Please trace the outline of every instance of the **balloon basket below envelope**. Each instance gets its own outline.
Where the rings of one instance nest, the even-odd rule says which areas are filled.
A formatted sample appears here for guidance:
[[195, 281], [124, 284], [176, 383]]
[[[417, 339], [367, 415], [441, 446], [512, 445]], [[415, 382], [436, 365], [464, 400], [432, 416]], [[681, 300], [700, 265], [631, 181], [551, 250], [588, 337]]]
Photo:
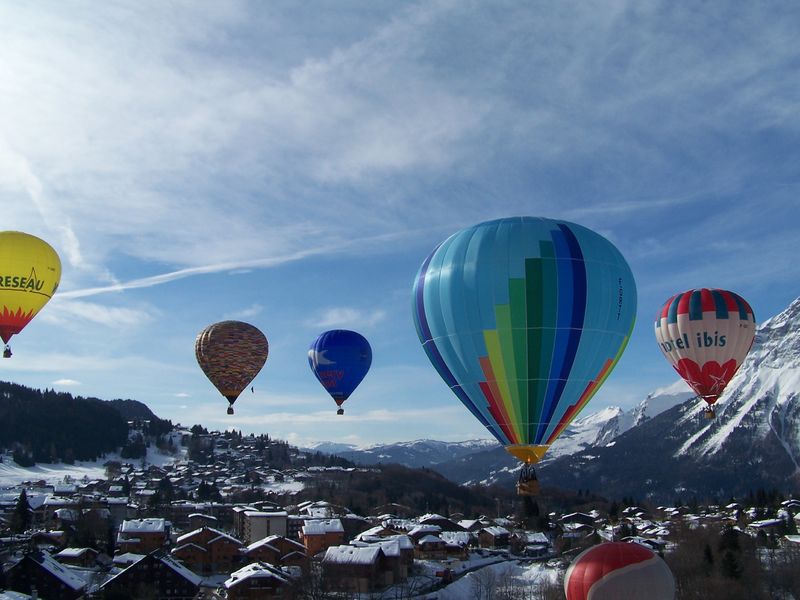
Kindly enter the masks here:
[[520, 476], [516, 485], [517, 495], [522, 496], [538, 496], [540, 492], [540, 485], [533, 466], [529, 464], [524, 464], [520, 472]]

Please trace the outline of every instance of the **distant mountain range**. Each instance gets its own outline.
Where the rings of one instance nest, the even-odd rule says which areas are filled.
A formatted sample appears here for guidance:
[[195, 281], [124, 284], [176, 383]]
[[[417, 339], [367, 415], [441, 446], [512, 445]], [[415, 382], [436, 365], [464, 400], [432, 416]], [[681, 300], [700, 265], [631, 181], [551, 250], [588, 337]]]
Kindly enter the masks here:
[[417, 440], [408, 442], [360, 447], [355, 445], [330, 442], [323, 442], [312, 445], [302, 449], [337, 455], [341, 457], [363, 465], [386, 464], [398, 464], [412, 468], [429, 467], [445, 463], [454, 459], [469, 456], [493, 448], [498, 448], [499, 444], [493, 440], [472, 440], [460, 442], [445, 442], [433, 440]]
[[[542, 483], [575, 490], [588, 490], [613, 498], [627, 496], [670, 502], [677, 498], [729, 498], [762, 488], [797, 493], [800, 489], [800, 297], [784, 311], [758, 327], [754, 347], [716, 405], [717, 418], [710, 421], [702, 418], [703, 401], [697, 401], [682, 380], [650, 394], [630, 412], [612, 406], [575, 421], [551, 447], [538, 469]], [[454, 443], [420, 440], [413, 442], [359, 448], [351, 446], [316, 446], [321, 451], [332, 452], [364, 465], [379, 462], [432, 467], [453, 481], [465, 484], [514, 484], [520, 465], [495, 442], [482, 440]]]

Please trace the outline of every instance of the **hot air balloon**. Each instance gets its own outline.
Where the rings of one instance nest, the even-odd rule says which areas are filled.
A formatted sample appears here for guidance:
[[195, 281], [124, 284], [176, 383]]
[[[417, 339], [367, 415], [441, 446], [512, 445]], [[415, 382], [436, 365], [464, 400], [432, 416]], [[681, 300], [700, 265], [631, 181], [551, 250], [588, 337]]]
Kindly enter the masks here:
[[607, 542], [592, 547], [584, 551], [576, 557], [566, 572], [564, 582], [566, 600], [664, 600], [675, 600], [675, 581], [670, 569], [662, 559], [651, 550], [637, 543], [615, 542]]
[[349, 397], [364, 378], [370, 367], [372, 359], [371, 347], [366, 339], [359, 333], [347, 330], [331, 330], [323, 333], [312, 343], [308, 352], [309, 365], [314, 374], [339, 407], [336, 414], [343, 415], [344, 411], [341, 405]]
[[227, 414], [234, 414], [233, 405], [237, 398], [256, 376], [264, 365], [268, 355], [268, 343], [264, 334], [256, 327], [247, 323], [238, 321], [224, 321], [210, 325], [198, 334], [195, 343], [195, 351], [198, 364], [211, 382], [229, 402]]
[[455, 233], [430, 254], [419, 270], [413, 289], [413, 311], [417, 334], [429, 359], [456, 396], [505, 448], [524, 463], [517, 490], [523, 496], [539, 491], [533, 466], [589, 401], [620, 359], [633, 327], [636, 309], [636, 291], [633, 276], [623, 256], [607, 239], [582, 226], [564, 221], [530, 217], [514, 217], [485, 222]]
[[701, 288], [680, 293], [668, 299], [657, 313], [655, 323], [655, 333], [660, 349], [669, 362], [699, 397], [709, 403], [704, 413], [707, 419], [714, 418], [715, 414], [711, 406], [715, 403], [742, 363], [753, 343], [756, 326], [754, 314], [748, 303], [738, 295], [727, 290]]
[[12, 354], [9, 344], [10, 338], [21, 331], [50, 299], [58, 287], [61, 273], [61, 264], [57, 253], [48, 243], [32, 235], [16, 231], [2, 231], [0, 235], [0, 305], [2, 309], [0, 316], [0, 336], [6, 345], [2, 355], [8, 359]]

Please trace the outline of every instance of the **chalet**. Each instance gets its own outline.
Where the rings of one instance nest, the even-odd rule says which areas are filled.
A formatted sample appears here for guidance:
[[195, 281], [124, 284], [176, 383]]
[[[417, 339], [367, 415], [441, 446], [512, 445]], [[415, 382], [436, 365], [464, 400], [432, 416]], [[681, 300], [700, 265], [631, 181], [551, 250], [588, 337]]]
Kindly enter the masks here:
[[162, 518], [124, 520], [120, 526], [117, 538], [117, 546], [120, 553], [130, 553], [147, 554], [166, 545], [170, 534], [170, 523]]
[[344, 529], [339, 519], [318, 519], [314, 520], [307, 520], [301, 531], [301, 541], [305, 548], [308, 556], [312, 557], [332, 546], [341, 545], [344, 541]]
[[127, 497], [110, 497], [106, 499], [106, 507], [109, 512], [109, 519], [117, 529], [119, 525], [126, 519], [135, 516], [135, 512], [129, 505]]
[[380, 546], [357, 547], [340, 545], [327, 548], [322, 562], [323, 574], [334, 588], [357, 593], [369, 593], [393, 583], [393, 572], [387, 561], [384, 551]]
[[228, 573], [240, 566], [243, 546], [242, 542], [218, 530], [208, 527], [202, 527], [193, 531], [180, 536], [176, 539], [176, 546], [172, 551], [172, 556], [197, 573], [209, 574], [214, 573]]
[[446, 550], [448, 557], [457, 558], [464, 560], [468, 558], [469, 550], [470, 546], [477, 546], [478, 542], [477, 535], [466, 531], [458, 532], [442, 532], [439, 536], [446, 544]]
[[44, 530], [32, 533], [30, 537], [30, 543], [38, 549], [59, 549], [64, 547], [66, 538], [65, 532], [60, 530]]
[[416, 543], [422, 538], [429, 535], [438, 536], [442, 531], [440, 527], [436, 525], [417, 525], [410, 530], [407, 535]]
[[447, 543], [439, 537], [435, 535], [430, 534], [422, 537], [417, 540], [415, 548], [415, 557], [420, 559], [431, 560], [443, 560], [447, 558]]
[[548, 537], [542, 532], [524, 532], [512, 536], [512, 544], [518, 548], [518, 552], [528, 557], [539, 558], [549, 556], [552, 552], [552, 546]]
[[589, 514], [577, 512], [573, 512], [568, 514], [561, 517], [560, 523], [565, 524], [581, 524], [585, 525], [594, 526], [595, 522], [595, 517]]
[[287, 571], [266, 563], [255, 562], [248, 565], [232, 573], [228, 579], [223, 583], [227, 600], [269, 600], [275, 598], [290, 599], [295, 597], [292, 585], [294, 579]]
[[481, 529], [487, 526], [491, 525], [491, 522], [485, 519], [468, 519], [466, 520], [461, 520], [457, 523], [462, 529], [469, 532], [476, 533]]
[[378, 546], [382, 548], [387, 561], [387, 568], [392, 571], [392, 578], [394, 583], [402, 582], [406, 580], [413, 567], [414, 555], [414, 544], [408, 536], [403, 535], [399, 535], [392, 538], [377, 538], [374, 542], [360, 541], [355, 541], [350, 544], [355, 547], [365, 547]]
[[46, 527], [57, 528], [59, 521], [67, 520], [63, 518], [64, 511], [77, 511], [80, 507], [80, 500], [77, 498], [70, 498], [54, 496], [50, 496], [45, 499], [41, 507], [43, 522]]
[[46, 522], [47, 508], [45, 503], [50, 496], [45, 494], [31, 494], [27, 496], [27, 501], [31, 511], [31, 527], [46, 526]]
[[198, 529], [205, 526], [208, 527], [219, 527], [219, 520], [214, 516], [201, 513], [193, 513], [188, 515], [188, 521], [190, 529]]
[[503, 527], [497, 526], [491, 526], [481, 529], [478, 534], [479, 545], [484, 548], [507, 548], [510, 543], [510, 532]]
[[169, 598], [175, 600], [193, 600], [198, 594], [201, 578], [171, 557], [164, 550], [157, 550], [141, 558], [122, 571], [105, 582], [100, 589], [103, 598], [110, 600], [137, 598]]
[[379, 538], [387, 538], [396, 536], [402, 534], [401, 530], [382, 524], [363, 531], [354, 538], [358, 540], [363, 540]]
[[92, 548], [71, 548], [67, 547], [54, 555], [52, 557], [62, 564], [81, 567], [92, 567], [96, 566], [99, 552]]
[[440, 527], [440, 531], [464, 531], [463, 527], [457, 523], [447, 518], [437, 514], [426, 514], [419, 518], [418, 521], [420, 525], [427, 526], [431, 525]]
[[19, 561], [5, 571], [6, 585], [8, 589], [32, 595], [33, 589], [42, 598], [50, 600], [76, 600], [84, 597], [85, 589], [85, 582], [79, 577], [52, 557], [46, 552], [36, 550], [25, 553]]
[[781, 535], [785, 533], [786, 523], [783, 519], [777, 518], [772, 519], [768, 519], [751, 522], [746, 528], [747, 532], [753, 535], [763, 532], [765, 534], [776, 534]]
[[263, 562], [274, 565], [291, 566], [298, 566], [306, 573], [310, 564], [307, 556], [305, 546], [284, 536], [271, 536], [247, 546], [245, 554], [248, 559], [257, 562]]

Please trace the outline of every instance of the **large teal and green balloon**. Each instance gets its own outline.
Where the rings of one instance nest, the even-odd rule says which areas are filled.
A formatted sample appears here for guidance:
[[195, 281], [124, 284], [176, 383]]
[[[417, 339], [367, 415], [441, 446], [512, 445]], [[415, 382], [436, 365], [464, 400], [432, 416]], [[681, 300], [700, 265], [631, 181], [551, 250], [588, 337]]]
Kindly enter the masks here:
[[585, 227], [565, 221], [531, 217], [516, 217], [484, 222], [456, 233], [440, 244], [422, 264], [413, 287], [414, 317], [417, 333], [431, 362], [457, 397], [510, 453], [529, 464], [537, 463], [550, 445], [588, 403], [619, 360], [633, 328], [636, 309], [636, 290], [632, 272], [620, 252], [604, 237]]

